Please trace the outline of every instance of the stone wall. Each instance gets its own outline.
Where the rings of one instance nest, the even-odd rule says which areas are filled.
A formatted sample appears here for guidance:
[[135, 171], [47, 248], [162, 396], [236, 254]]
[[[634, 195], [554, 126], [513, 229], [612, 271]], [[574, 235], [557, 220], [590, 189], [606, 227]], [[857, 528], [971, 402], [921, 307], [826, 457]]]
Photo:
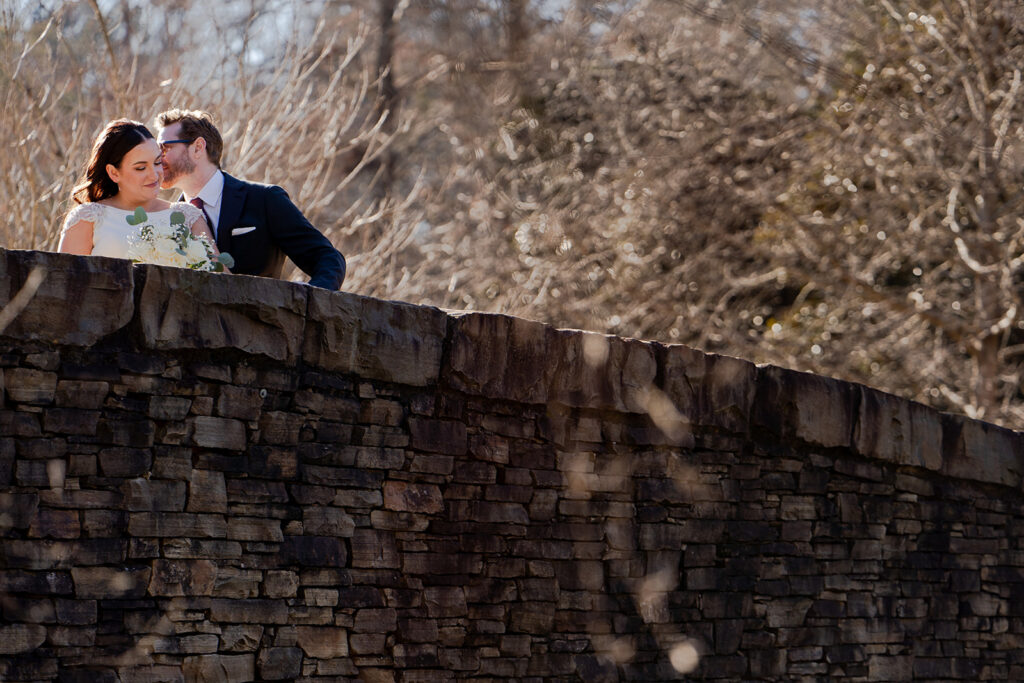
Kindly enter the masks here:
[[[1024, 440], [1016, 433], [933, 410], [865, 387], [665, 345], [564, 330], [499, 315], [457, 314], [262, 279], [136, 266], [123, 261], [0, 250], [0, 324], [21, 311], [0, 334], [0, 608], [0, 679], [7, 681], [171, 681], [676, 680], [683, 675], [702, 680], [1024, 680]], [[17, 295], [33, 271], [43, 278], [32, 299]]]

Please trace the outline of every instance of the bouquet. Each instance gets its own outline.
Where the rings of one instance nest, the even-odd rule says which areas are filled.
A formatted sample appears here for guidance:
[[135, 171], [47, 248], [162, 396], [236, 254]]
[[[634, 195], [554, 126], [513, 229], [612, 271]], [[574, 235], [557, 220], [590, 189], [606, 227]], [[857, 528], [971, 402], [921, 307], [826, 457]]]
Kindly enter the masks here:
[[133, 261], [205, 271], [220, 272], [235, 265], [231, 255], [222, 251], [218, 256], [206, 237], [193, 235], [185, 223], [185, 214], [180, 211], [171, 211], [169, 225], [153, 225], [143, 207], [137, 207], [133, 215], [125, 217], [128, 224], [134, 226], [140, 226], [137, 232], [130, 236], [127, 255]]

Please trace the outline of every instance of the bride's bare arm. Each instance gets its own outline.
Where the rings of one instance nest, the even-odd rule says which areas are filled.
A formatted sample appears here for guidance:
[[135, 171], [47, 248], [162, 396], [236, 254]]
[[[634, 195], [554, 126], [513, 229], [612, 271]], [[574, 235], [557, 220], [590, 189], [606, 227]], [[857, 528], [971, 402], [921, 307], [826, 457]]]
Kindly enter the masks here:
[[83, 255], [91, 255], [93, 248], [93, 237], [94, 223], [82, 220], [70, 226], [62, 233], [58, 248], [59, 252], [69, 253]]

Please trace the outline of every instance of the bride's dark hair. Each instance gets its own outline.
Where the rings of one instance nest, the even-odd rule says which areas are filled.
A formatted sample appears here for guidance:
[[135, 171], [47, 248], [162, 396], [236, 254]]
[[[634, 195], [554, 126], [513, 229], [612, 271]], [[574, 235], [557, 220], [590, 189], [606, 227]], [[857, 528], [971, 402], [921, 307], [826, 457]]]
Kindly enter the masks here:
[[118, 166], [129, 151], [142, 142], [154, 137], [143, 123], [127, 119], [116, 119], [107, 124], [94, 143], [90, 157], [81, 181], [72, 191], [72, 198], [79, 204], [97, 201], [114, 196], [118, 193], [118, 186], [108, 175], [106, 169], [107, 164]]

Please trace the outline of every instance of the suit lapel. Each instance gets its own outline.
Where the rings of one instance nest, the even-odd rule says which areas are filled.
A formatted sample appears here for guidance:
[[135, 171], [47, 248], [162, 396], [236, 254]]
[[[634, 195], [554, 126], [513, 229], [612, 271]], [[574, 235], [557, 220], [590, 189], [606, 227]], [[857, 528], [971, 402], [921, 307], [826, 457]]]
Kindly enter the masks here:
[[224, 172], [224, 185], [217, 232], [217, 245], [219, 250], [231, 253], [231, 231], [236, 226], [244, 204], [245, 194], [245, 189], [241, 182]]

